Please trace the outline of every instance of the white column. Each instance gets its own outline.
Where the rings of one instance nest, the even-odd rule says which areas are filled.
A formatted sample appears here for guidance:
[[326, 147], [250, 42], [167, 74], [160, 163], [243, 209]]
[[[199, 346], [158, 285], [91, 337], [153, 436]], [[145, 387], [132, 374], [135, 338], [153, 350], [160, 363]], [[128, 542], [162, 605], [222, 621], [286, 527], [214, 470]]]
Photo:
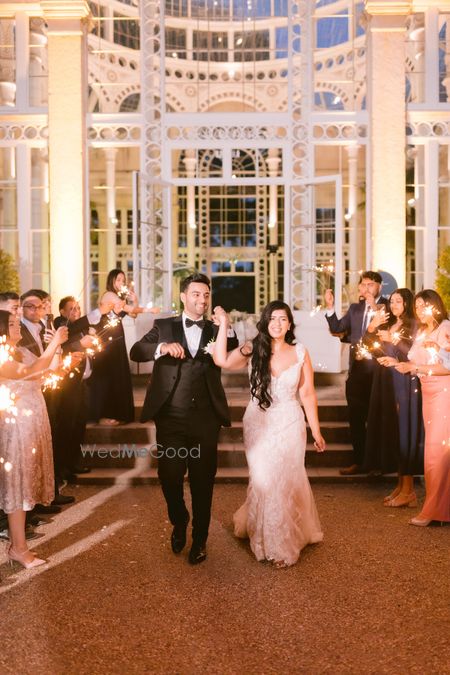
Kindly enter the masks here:
[[32, 287], [32, 250], [31, 239], [32, 235], [31, 224], [31, 205], [30, 194], [31, 172], [30, 149], [24, 144], [19, 144], [16, 149], [17, 200], [17, 214], [19, 247], [19, 271], [21, 288], [24, 292]]
[[[86, 213], [85, 104], [86, 25], [84, 20], [89, 16], [89, 5], [83, 0], [72, 0], [69, 4], [63, 0], [41, 0], [41, 5], [48, 27], [49, 91], [48, 102], [49, 144], [50, 239], [51, 262], [50, 291], [56, 302], [64, 295], [86, 293], [86, 265], [84, 245], [84, 237]], [[84, 306], [84, 296], [81, 300]]]
[[357, 174], [358, 170], [357, 166], [359, 147], [358, 145], [352, 145], [345, 148], [348, 158], [348, 199], [347, 208], [346, 225], [349, 229], [349, 261], [350, 267], [349, 284], [357, 283], [359, 277], [358, 270], [361, 266], [361, 239], [358, 227], [357, 198], [358, 187]]
[[368, 31], [368, 100], [372, 145], [370, 159], [371, 221], [371, 259], [366, 262], [371, 268], [389, 271], [400, 286], [404, 285], [406, 272], [405, 215], [405, 44], [406, 16], [410, 10], [410, 2], [396, 2], [392, 0], [366, 0], [366, 10], [369, 16]]
[[100, 18], [99, 27], [99, 32], [101, 31], [101, 27], [104, 26], [104, 32], [105, 40], [111, 43], [114, 43], [114, 12], [111, 7], [102, 5], [105, 12], [105, 16], [103, 22]]
[[105, 159], [106, 163], [106, 207], [107, 229], [106, 245], [107, 249], [106, 258], [108, 271], [117, 267], [116, 235], [117, 229], [116, 202], [116, 186], [115, 184], [117, 148], [104, 148]]
[[[197, 225], [195, 218], [195, 185], [187, 185], [187, 260], [189, 267], [195, 267], [195, 240]], [[187, 149], [185, 158], [183, 159], [186, 169], [186, 178], [195, 178], [196, 160], [195, 150]]]
[[439, 15], [439, 11], [437, 7], [428, 7], [425, 12], [425, 105], [429, 108], [434, 109], [439, 101], [439, 50], [438, 46], [439, 34], [438, 21]]
[[434, 288], [436, 275], [436, 266], [438, 254], [438, 230], [439, 208], [439, 141], [434, 139], [428, 141], [425, 146], [425, 208], [424, 221], [425, 225], [424, 248], [424, 259], [425, 263], [424, 280], [424, 284], [425, 288]]
[[[277, 209], [278, 185], [269, 185], [269, 219], [268, 223], [269, 237], [269, 246], [275, 246], [278, 244], [278, 216]], [[277, 253], [271, 251], [269, 255], [269, 301], [277, 299], [278, 293], [278, 276]], [[269, 177], [276, 177], [278, 173], [278, 169], [281, 161], [278, 155], [278, 149], [270, 147], [267, 162]]]

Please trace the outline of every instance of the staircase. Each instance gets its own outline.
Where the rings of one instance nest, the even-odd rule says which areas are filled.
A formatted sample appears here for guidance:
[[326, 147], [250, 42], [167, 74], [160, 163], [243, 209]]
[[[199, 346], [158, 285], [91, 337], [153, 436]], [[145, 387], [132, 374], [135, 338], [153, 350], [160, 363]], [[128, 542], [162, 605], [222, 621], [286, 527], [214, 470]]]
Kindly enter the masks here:
[[[140, 424], [139, 420], [145, 395], [148, 375], [133, 376], [136, 418], [134, 423], [117, 427], [105, 427], [97, 425], [88, 425], [85, 436], [83, 464], [92, 468], [91, 473], [80, 475], [77, 482], [81, 484], [109, 485], [114, 484], [147, 484], [157, 482], [155, 428], [153, 423]], [[353, 480], [339, 476], [338, 468], [350, 464], [352, 457], [344, 389], [345, 374], [335, 375], [315, 373], [321, 428], [328, 449], [323, 453], [316, 453], [309, 428], [307, 442], [306, 463], [310, 481], [328, 481]], [[244, 372], [223, 372], [222, 379], [231, 411], [232, 427], [221, 429], [218, 448], [218, 463], [217, 482], [247, 482], [248, 474], [244, 451], [242, 418], [249, 399], [248, 375]]]

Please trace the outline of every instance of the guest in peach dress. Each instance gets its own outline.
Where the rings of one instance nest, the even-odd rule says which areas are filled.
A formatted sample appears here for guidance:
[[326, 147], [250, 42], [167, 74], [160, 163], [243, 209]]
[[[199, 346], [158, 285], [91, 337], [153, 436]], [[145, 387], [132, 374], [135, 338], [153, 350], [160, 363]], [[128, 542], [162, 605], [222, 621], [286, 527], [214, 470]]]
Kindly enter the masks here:
[[429, 289], [419, 292], [415, 297], [415, 312], [420, 324], [414, 343], [408, 355], [409, 363], [400, 363], [394, 367], [400, 372], [416, 372], [421, 378], [425, 439], [424, 466], [426, 497], [420, 514], [409, 522], [417, 526], [427, 526], [433, 521], [450, 522], [450, 374], [439, 358], [439, 350], [447, 346], [450, 333], [450, 322], [447, 318], [447, 312], [441, 297], [433, 290]]

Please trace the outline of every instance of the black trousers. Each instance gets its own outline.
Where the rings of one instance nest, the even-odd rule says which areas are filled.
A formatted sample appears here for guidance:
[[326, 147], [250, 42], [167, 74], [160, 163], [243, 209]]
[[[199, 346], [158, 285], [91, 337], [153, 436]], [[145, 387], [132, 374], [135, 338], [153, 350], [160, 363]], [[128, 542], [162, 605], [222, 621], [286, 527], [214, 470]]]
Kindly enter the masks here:
[[209, 407], [205, 409], [191, 407], [187, 411], [169, 407], [155, 419], [158, 460], [158, 475], [167, 505], [170, 522], [175, 526], [185, 523], [189, 514], [185, 504], [183, 487], [184, 477], [187, 470], [192, 502], [192, 536], [195, 543], [205, 544], [208, 535], [214, 482], [217, 466], [217, 443], [221, 424], [214, 411]]
[[80, 447], [83, 442], [87, 419], [87, 388], [86, 381], [81, 379], [80, 374], [76, 374], [74, 378], [67, 378], [60, 393], [60, 401], [58, 425], [56, 433], [58, 447], [65, 448], [64, 454], [60, 459], [60, 464], [58, 467], [63, 478], [70, 476], [74, 470], [82, 461], [82, 457]]
[[354, 453], [354, 463], [360, 466], [364, 464], [365, 455], [366, 433], [366, 429], [369, 410], [371, 393], [373, 378], [373, 371], [372, 362], [365, 360], [356, 361], [352, 364], [346, 384], [346, 397], [348, 405], [349, 420], [351, 440]]

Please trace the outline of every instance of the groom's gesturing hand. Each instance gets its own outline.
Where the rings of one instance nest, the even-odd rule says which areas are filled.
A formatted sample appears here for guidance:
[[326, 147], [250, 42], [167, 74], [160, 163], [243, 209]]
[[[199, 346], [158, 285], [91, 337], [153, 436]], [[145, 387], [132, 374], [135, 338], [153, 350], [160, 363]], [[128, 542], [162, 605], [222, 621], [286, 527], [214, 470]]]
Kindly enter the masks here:
[[183, 359], [185, 358], [185, 352], [183, 346], [180, 344], [175, 342], [173, 343], [165, 343], [161, 345], [160, 351], [161, 355], [168, 355], [174, 358], [178, 358]]

